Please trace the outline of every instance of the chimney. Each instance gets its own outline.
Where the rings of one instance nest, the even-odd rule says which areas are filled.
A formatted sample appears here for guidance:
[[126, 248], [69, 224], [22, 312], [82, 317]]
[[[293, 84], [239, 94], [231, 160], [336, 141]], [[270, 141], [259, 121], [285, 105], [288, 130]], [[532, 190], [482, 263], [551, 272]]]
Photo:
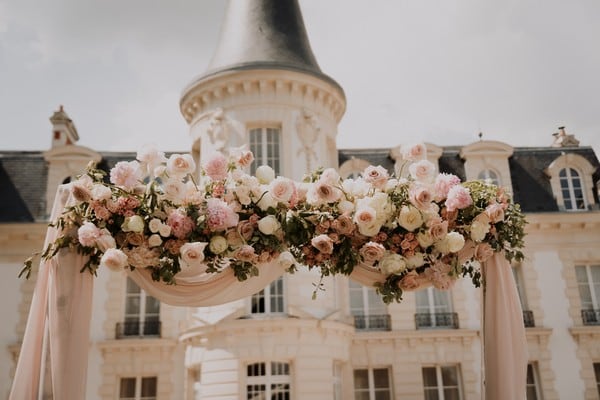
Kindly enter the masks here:
[[573, 134], [567, 134], [564, 126], [560, 126], [562, 127], [558, 127], [558, 132], [553, 134], [554, 140], [551, 147], [579, 147], [579, 142]]

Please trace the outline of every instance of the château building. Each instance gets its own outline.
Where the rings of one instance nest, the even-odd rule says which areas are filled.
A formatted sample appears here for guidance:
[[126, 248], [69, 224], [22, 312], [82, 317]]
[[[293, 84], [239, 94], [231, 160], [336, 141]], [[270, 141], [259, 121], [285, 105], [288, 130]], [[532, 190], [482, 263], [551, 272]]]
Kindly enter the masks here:
[[[414, 399], [474, 400], [482, 398], [482, 371], [481, 292], [467, 280], [460, 281], [449, 291], [430, 289], [404, 294], [403, 303], [385, 305], [374, 291], [341, 276], [326, 279], [315, 300], [311, 298], [319, 274], [303, 270], [280, 278], [249, 298], [218, 306], [198, 308], [176, 307], [161, 303], [144, 292], [122, 273], [100, 270], [94, 284], [93, 303], [86, 399], [186, 400], [263, 399], [359, 400]], [[538, 147], [518, 147], [492, 140], [442, 147], [427, 143], [428, 157], [442, 172], [454, 173], [463, 180], [488, 179], [510, 191], [528, 217], [525, 260], [512, 266], [520, 297], [528, 342], [527, 399], [600, 399], [600, 213], [598, 193], [600, 162], [591, 147], [583, 146], [562, 127]], [[197, 160], [228, 147], [248, 145], [257, 158], [253, 165], [270, 164], [278, 174], [296, 179], [319, 166], [336, 167], [343, 177], [358, 175], [370, 164], [385, 166], [391, 173], [399, 169], [402, 134], [390, 137], [393, 148], [339, 150], [336, 145], [337, 126], [345, 111], [346, 99], [340, 84], [322, 72], [311, 50], [297, 0], [238, 0], [229, 3], [215, 55], [205, 73], [188, 85], [180, 100], [181, 113], [189, 125], [192, 147], [181, 151], [191, 152]], [[35, 284], [35, 272], [29, 280], [16, 279], [23, 261], [42, 247], [57, 186], [73, 179], [92, 160], [107, 171], [118, 161], [136, 158], [133, 152], [103, 152], [77, 145], [80, 134], [62, 106], [51, 117], [51, 147], [45, 151], [0, 151], [0, 268], [3, 278], [0, 282], [2, 324], [0, 328], [0, 398], [8, 397]], [[44, 380], [42, 398], [52, 398], [50, 381]]]

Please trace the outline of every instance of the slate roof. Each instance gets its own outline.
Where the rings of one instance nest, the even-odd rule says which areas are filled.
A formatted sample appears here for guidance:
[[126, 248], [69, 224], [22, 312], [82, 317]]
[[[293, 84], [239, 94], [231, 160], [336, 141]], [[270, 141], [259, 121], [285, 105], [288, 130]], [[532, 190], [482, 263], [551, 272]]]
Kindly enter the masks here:
[[[48, 168], [42, 152], [0, 151], [0, 223], [15, 222], [32, 222], [46, 219], [45, 204]], [[524, 212], [546, 212], [559, 211], [550, 186], [550, 181], [544, 171], [557, 157], [564, 153], [575, 153], [587, 159], [596, 168], [593, 176], [595, 204], [600, 204], [596, 188], [600, 179], [600, 162], [591, 147], [554, 148], [550, 147], [516, 147], [509, 161], [515, 201], [520, 203]], [[374, 165], [380, 165], [393, 172], [394, 162], [390, 156], [390, 148], [380, 149], [342, 149], [338, 151], [340, 165], [353, 157], [363, 159]], [[465, 180], [464, 160], [459, 157], [460, 146], [443, 147], [443, 153], [439, 161], [440, 171], [454, 174]], [[118, 161], [135, 159], [135, 152], [101, 152], [102, 160], [99, 166], [108, 172]]]

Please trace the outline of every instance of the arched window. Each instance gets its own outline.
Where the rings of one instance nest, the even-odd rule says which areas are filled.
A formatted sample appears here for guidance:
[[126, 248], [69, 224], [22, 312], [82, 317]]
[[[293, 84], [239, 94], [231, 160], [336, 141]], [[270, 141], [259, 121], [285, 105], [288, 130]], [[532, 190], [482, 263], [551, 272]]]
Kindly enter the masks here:
[[500, 182], [499, 175], [494, 171], [490, 169], [485, 169], [478, 174], [478, 180], [488, 181], [493, 184], [497, 186], [500, 186]]
[[560, 188], [563, 196], [564, 206], [566, 210], [586, 210], [587, 206], [580, 175], [574, 168], [564, 168], [559, 171]]

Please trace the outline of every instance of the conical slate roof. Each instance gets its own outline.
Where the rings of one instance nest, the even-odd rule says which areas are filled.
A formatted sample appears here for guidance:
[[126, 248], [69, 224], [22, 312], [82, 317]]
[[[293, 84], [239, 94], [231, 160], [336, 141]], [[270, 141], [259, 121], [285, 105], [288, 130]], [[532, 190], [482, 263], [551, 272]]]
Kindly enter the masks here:
[[314, 75], [339, 87], [333, 79], [322, 73], [310, 46], [299, 5], [297, 0], [229, 0], [216, 49], [206, 73], [198, 80], [226, 71], [256, 69], [276, 69], [293, 70]]

